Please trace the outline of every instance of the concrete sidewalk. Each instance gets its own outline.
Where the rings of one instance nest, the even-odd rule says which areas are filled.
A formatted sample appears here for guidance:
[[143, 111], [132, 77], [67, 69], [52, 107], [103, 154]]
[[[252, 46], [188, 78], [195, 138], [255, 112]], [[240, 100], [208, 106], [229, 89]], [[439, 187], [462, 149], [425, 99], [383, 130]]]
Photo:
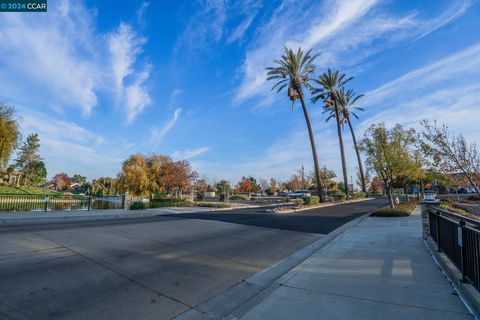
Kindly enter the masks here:
[[241, 319], [469, 319], [473, 318], [433, 260], [421, 237], [421, 222], [419, 208], [411, 217], [393, 218], [380, 218], [370, 217], [344, 233], [338, 238], [279, 279], [273, 286], [272, 293], [246, 313]]

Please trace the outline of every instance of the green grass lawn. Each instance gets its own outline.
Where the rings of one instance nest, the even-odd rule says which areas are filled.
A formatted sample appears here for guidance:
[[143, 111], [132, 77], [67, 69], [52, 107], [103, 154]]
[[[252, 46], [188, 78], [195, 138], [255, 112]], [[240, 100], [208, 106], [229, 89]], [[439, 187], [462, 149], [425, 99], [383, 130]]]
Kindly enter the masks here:
[[33, 194], [38, 195], [62, 195], [62, 193], [60, 192], [50, 190], [37, 187], [13, 187], [6, 185], [0, 185], [0, 194], [19, 195]]

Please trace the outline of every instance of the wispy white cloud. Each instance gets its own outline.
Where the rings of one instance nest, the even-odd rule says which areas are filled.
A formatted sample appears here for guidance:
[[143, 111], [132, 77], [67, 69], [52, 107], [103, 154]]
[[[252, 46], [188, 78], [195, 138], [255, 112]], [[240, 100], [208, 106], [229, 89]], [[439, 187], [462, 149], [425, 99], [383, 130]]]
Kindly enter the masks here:
[[171, 100], [175, 100], [174, 99], [182, 94], [183, 94], [184, 91], [180, 88], [175, 88], [172, 92], [170, 98]]
[[449, 84], [452, 85], [452, 77], [464, 78], [467, 76], [477, 74], [480, 70], [480, 43], [472, 46], [437, 61], [429, 65], [414, 70], [371, 91], [366, 94], [366, 101], [363, 103], [373, 104], [391, 95], [399, 90], [412, 88], [413, 87], [418, 90], [445, 80], [449, 80]]
[[150, 2], [144, 1], [143, 0], [139, 8], [136, 12], [135, 16], [137, 24], [142, 27], [144, 27], [146, 23], [145, 19], [145, 15], [147, 10], [150, 5]]
[[45, 159], [48, 175], [50, 177], [59, 172], [66, 172], [72, 175], [76, 173], [85, 174], [89, 179], [101, 176], [114, 176], [119, 171], [121, 163], [128, 153], [132, 153], [135, 146], [135, 144], [119, 140], [106, 138], [71, 121], [67, 121], [59, 119], [49, 114], [19, 106], [20, 122], [24, 135], [31, 133], [38, 133], [40, 138], [40, 153]]
[[204, 47], [209, 44], [219, 41], [222, 37], [224, 32], [224, 27], [227, 16], [226, 9], [226, 3], [222, 0], [205, 0], [200, 3], [200, 8], [194, 16], [189, 21], [184, 31], [178, 39], [175, 48], [175, 52], [182, 48], [186, 48], [187, 50], [191, 50]]
[[143, 71], [136, 74], [135, 77], [129, 85], [125, 88], [124, 99], [123, 99], [125, 104], [127, 125], [128, 124], [132, 123], [137, 116], [142, 113], [145, 108], [153, 102], [149, 94], [145, 85], [150, 73], [151, 67], [150, 65], [147, 65]]
[[[174, 50], [185, 49], [192, 51], [196, 49], [207, 49], [211, 45], [217, 43], [224, 39], [228, 45], [241, 40], [246, 32], [248, 30], [263, 4], [261, 0], [228, 1], [220, 0], [202, 0], [198, 2], [199, 8], [189, 21], [181, 35], [177, 40]], [[235, 27], [230, 27], [233, 23]]]
[[[273, 60], [282, 54], [283, 46], [310, 48], [321, 54], [317, 61], [317, 65], [321, 68], [334, 65], [339, 65], [344, 68], [357, 64], [367, 57], [398, 42], [418, 39], [443, 26], [464, 13], [472, 3], [468, 0], [456, 2], [437, 17], [425, 17], [413, 12], [407, 13], [400, 17], [397, 13], [389, 14], [381, 2], [374, 0], [330, 0], [316, 3], [293, 2], [285, 1], [275, 11], [268, 22], [257, 29], [258, 36], [253, 41], [245, 55], [245, 59], [240, 69], [241, 83], [237, 90], [236, 101], [240, 102], [259, 95], [263, 100], [259, 104], [268, 105], [275, 101], [266, 81], [265, 68], [271, 65]], [[299, 18], [304, 23], [298, 24]]]
[[81, 143], [88, 143], [96, 145], [104, 143], [105, 141], [104, 137], [82, 127], [71, 121], [60, 120], [47, 115], [41, 112], [30, 110], [21, 109], [22, 115], [20, 119], [21, 128], [27, 132], [35, 132], [48, 137], [58, 137], [63, 139]]
[[250, 26], [255, 16], [253, 15], [249, 15], [251, 16], [248, 16], [236, 27], [228, 38], [226, 43], [232, 43], [236, 41], [241, 40], [246, 32]]
[[[71, 8], [68, 1], [63, 1], [46, 15], [12, 14], [4, 14], [0, 20], [0, 88], [0, 96], [17, 102], [20, 97], [26, 102], [37, 102], [54, 108], [59, 106], [79, 108], [86, 116], [90, 115], [97, 102], [96, 88], [100, 83], [98, 66], [95, 62], [96, 43], [101, 39], [94, 32], [92, 13], [81, 6]], [[28, 95], [22, 94], [29, 91]]]
[[[272, 61], [282, 53], [283, 48], [286, 44], [303, 43], [311, 48], [328, 37], [332, 37], [338, 32], [354, 22], [374, 5], [375, 1], [368, 1], [357, 0], [353, 1], [327, 1], [327, 3], [308, 4], [309, 8], [305, 11], [305, 3], [296, 3], [285, 1], [277, 8], [268, 22], [257, 30], [258, 36], [251, 46], [251, 50], [247, 51], [245, 60], [241, 68], [242, 80], [236, 98], [238, 102], [257, 95], [261, 95], [270, 90], [265, 86], [266, 79], [265, 68], [271, 65]], [[301, 21], [308, 21], [304, 24], [297, 24], [301, 16]], [[301, 35], [308, 34], [306, 39]]]
[[398, 123], [408, 126], [418, 127], [420, 119], [430, 119], [449, 124], [452, 129], [457, 130], [472, 139], [476, 139], [480, 134], [480, 128], [478, 124], [480, 120], [480, 86], [477, 81], [480, 76], [480, 43], [464, 49], [432, 63], [409, 72], [367, 93], [363, 105], [369, 110], [366, 118], [361, 124], [360, 129], [364, 131], [371, 123], [385, 122], [388, 126]]
[[184, 151], [175, 151], [171, 154], [173, 158], [182, 159], [191, 159], [207, 153], [211, 148], [207, 146], [208, 147], [202, 147], [195, 149], [188, 149]]
[[437, 29], [442, 27], [450, 22], [455, 19], [461, 16], [474, 4], [474, 0], [459, 0], [461, 1], [456, 1], [444, 12], [439, 16], [430, 20], [426, 20], [419, 23], [418, 27], [418, 34], [415, 38], [416, 40], [427, 35]]
[[[150, 99], [141, 99], [132, 107], [136, 100], [132, 98], [132, 94], [141, 88], [144, 96], [149, 96], [143, 84], [147, 81], [149, 69], [137, 62], [146, 39], [137, 33], [131, 25], [121, 23], [115, 32], [107, 34], [98, 32], [96, 28], [96, 12], [88, 9], [80, 3], [64, 0], [58, 2], [46, 15], [12, 14], [3, 15], [0, 23], [0, 98], [16, 103], [51, 109], [59, 113], [66, 113], [68, 109], [73, 108], [81, 110], [84, 116], [91, 117], [97, 104], [99, 94], [108, 94], [115, 93], [118, 103], [123, 106], [126, 112], [134, 111], [136, 116], [143, 108], [146, 102], [150, 103]], [[129, 85], [133, 85], [129, 95], [124, 94]], [[130, 113], [129, 118], [133, 118]]]
[[151, 66], [147, 64], [143, 70], [139, 71], [135, 68], [138, 56], [142, 51], [142, 47], [147, 40], [134, 32], [131, 26], [124, 23], [121, 23], [117, 30], [109, 36], [108, 44], [112, 59], [112, 67], [115, 84], [115, 88], [118, 104], [123, 104], [126, 112], [126, 120], [127, 124], [131, 124], [134, 120], [152, 101], [146, 88], [145, 83], [150, 74]]
[[174, 112], [173, 117], [165, 123], [165, 124], [162, 128], [154, 127], [150, 128], [150, 142], [153, 143], [158, 144], [165, 136], [174, 126], [179, 118], [182, 110], [181, 108], [177, 108]]
[[329, 39], [339, 32], [344, 28], [358, 20], [371, 10], [376, 4], [378, 0], [356, 0], [352, 1], [328, 1], [326, 6], [323, 8], [329, 7], [329, 11], [327, 15], [321, 17], [317, 17], [317, 21], [315, 21], [307, 32], [307, 37], [300, 42], [287, 42], [286, 46], [293, 47], [312, 48], [322, 41]]
[[115, 82], [116, 90], [118, 98], [120, 99], [123, 92], [124, 79], [134, 72], [134, 67], [138, 54], [141, 53], [142, 45], [146, 42], [145, 38], [137, 36], [130, 25], [123, 23], [121, 23], [116, 31], [109, 36], [108, 43], [109, 49], [112, 59], [111, 59], [113, 75]]

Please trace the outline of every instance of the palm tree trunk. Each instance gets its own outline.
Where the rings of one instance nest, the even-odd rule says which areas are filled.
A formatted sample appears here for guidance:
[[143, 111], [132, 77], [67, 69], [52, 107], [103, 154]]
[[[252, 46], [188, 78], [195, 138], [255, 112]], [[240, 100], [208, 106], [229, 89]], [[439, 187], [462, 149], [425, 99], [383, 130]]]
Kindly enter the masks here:
[[349, 116], [346, 117], [351, 133], [353, 141], [359, 167], [359, 170], [361, 178], [362, 188], [362, 192], [366, 192], [365, 177], [362, 163], [360, 153], [356, 139], [356, 137]]
[[313, 132], [307, 108], [306, 107], [303, 96], [303, 92], [300, 90], [298, 90], [299, 94], [299, 97], [307, 126], [310, 140], [313, 158], [315, 170], [315, 175], [316, 177], [318, 194], [322, 203], [324, 201], [322, 186], [320, 182], [319, 166], [318, 159]]
[[337, 123], [337, 129], [340, 148], [342, 167], [345, 189], [346, 198], [348, 201], [349, 197], [348, 178], [347, 174], [344, 147], [342, 133], [341, 129], [341, 125], [339, 111], [337, 106], [336, 101], [334, 101], [334, 105]]

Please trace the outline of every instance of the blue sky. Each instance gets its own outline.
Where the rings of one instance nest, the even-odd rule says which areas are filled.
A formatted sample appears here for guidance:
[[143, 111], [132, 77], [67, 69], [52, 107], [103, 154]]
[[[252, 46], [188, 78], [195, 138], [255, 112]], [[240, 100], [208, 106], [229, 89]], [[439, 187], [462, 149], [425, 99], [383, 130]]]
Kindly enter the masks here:
[[[49, 176], [58, 172], [79, 173], [91, 178], [116, 175], [124, 159], [135, 152], [167, 154], [176, 159], [188, 159], [200, 174], [216, 180], [223, 178], [234, 182], [243, 175], [267, 178], [285, 179], [303, 164], [307, 169], [313, 166], [303, 115], [298, 105], [293, 111], [285, 94], [274, 95], [265, 79], [265, 68], [281, 54], [284, 46], [310, 48], [321, 54], [317, 60], [317, 74], [329, 67], [339, 69], [355, 77], [350, 87], [366, 95], [361, 104], [366, 110], [354, 124], [360, 137], [370, 124], [380, 122], [417, 127], [420, 119], [431, 118], [448, 123], [452, 129], [474, 142], [480, 135], [480, 2], [471, 0], [391, 1], [359, 0], [294, 1], [120, 1], [72, 1], [48, 0], [48, 13], [0, 13], [0, 99], [16, 107], [24, 135], [33, 132], [39, 133]], [[309, 105], [315, 132], [320, 163], [341, 173], [334, 123], [327, 123], [318, 106]], [[349, 173], [355, 177], [357, 169], [349, 132], [344, 130]]]

